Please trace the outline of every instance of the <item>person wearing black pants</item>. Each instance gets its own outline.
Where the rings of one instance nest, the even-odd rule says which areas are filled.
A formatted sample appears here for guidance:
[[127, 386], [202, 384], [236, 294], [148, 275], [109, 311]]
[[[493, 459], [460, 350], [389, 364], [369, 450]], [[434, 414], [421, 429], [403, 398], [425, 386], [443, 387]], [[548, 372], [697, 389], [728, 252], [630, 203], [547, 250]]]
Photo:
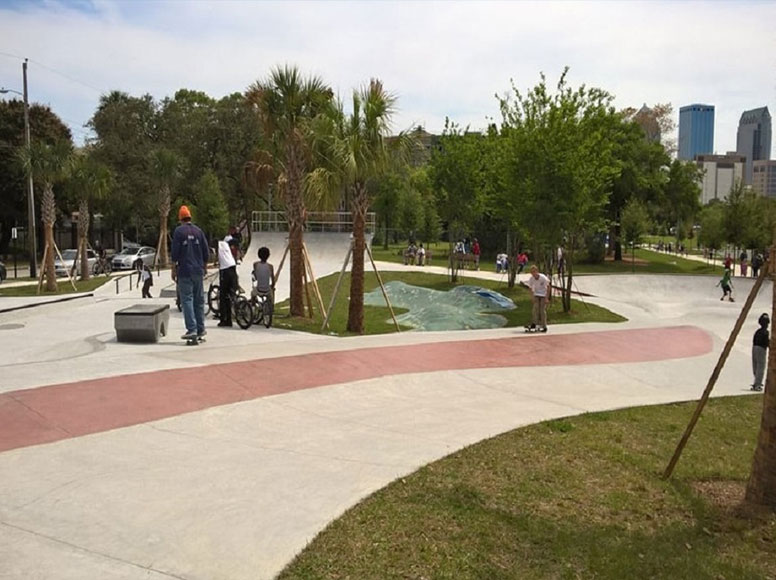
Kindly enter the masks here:
[[219, 310], [220, 318], [219, 327], [232, 327], [232, 311], [231, 296], [236, 291], [238, 284], [238, 280], [235, 261], [227, 241], [218, 241], [219, 279]]

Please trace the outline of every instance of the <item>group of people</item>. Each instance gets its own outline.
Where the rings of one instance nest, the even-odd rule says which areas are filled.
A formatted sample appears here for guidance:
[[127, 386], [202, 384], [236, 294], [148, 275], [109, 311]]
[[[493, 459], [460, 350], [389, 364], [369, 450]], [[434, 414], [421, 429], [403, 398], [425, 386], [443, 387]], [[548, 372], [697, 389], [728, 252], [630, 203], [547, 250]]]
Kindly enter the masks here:
[[[207, 273], [210, 249], [206, 236], [193, 222], [189, 207], [182, 205], [177, 216], [181, 224], [174, 230], [172, 244], [173, 277], [178, 286], [186, 331], [181, 338], [188, 341], [203, 339], [207, 332], [205, 327], [204, 290], [204, 278]], [[220, 319], [218, 326], [227, 327], [232, 326], [231, 314], [232, 310], [231, 298], [239, 286], [236, 267], [241, 257], [239, 237], [233, 231], [218, 243], [217, 257], [219, 269], [220, 302], [219, 307]], [[253, 273], [256, 283], [254, 291], [260, 294], [271, 295], [274, 290], [274, 268], [268, 261], [270, 254], [269, 248], [263, 247], [258, 250], [258, 261], [253, 264]]]
[[481, 247], [476, 237], [470, 241], [469, 238], [458, 240], [454, 246], [453, 252], [459, 268], [463, 268], [467, 262], [471, 262], [475, 270], [479, 270], [480, 257], [481, 253]]
[[[766, 259], [762, 252], [753, 253], [750, 264], [747, 252], [746, 251], [742, 251], [739, 257], [740, 276], [745, 277], [750, 273], [752, 277], [756, 278], [759, 274], [760, 270], [764, 264]], [[724, 266], [726, 270], [730, 270], [733, 276], [735, 267], [731, 255], [727, 254], [724, 261]]]
[[413, 240], [409, 245], [405, 250], [403, 254], [404, 260], [404, 265], [415, 265], [424, 266], [426, 263], [426, 250], [421, 242], [418, 247]]

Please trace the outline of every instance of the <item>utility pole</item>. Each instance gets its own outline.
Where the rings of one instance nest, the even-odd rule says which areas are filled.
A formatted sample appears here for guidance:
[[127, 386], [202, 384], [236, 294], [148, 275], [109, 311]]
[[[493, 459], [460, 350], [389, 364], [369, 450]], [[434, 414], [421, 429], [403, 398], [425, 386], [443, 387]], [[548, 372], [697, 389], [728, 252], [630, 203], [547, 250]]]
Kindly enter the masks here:
[[[29, 270], [31, 278], [37, 278], [37, 254], [35, 208], [33, 181], [32, 173], [29, 173], [27, 181], [28, 221], [29, 251], [30, 255], [29, 262]], [[27, 74], [27, 59], [22, 63], [23, 75], [24, 122], [25, 134], [25, 145], [29, 153], [31, 143], [29, 113]]]

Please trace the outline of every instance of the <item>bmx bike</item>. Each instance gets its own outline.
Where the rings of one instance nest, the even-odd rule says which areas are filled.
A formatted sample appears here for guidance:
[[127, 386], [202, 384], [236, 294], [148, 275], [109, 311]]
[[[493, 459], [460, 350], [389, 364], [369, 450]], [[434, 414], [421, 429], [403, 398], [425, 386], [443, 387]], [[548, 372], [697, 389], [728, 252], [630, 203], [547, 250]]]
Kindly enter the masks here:
[[[252, 304], [246, 297], [243, 291], [239, 288], [231, 293], [231, 302], [233, 318], [242, 329], [246, 329], [250, 327], [254, 320]], [[220, 288], [218, 284], [211, 283], [208, 290], [207, 301], [209, 312], [220, 318]]]

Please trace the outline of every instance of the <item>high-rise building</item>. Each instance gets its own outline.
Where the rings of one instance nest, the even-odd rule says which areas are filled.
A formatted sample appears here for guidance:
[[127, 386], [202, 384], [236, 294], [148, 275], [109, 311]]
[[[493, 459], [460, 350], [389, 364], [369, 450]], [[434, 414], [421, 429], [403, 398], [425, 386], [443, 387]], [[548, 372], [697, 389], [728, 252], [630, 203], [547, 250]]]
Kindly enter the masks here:
[[752, 188], [761, 195], [769, 197], [776, 197], [776, 160], [758, 160], [753, 162], [753, 173]]
[[691, 104], [680, 108], [678, 142], [678, 158], [682, 160], [693, 160], [697, 155], [714, 153], [714, 119], [715, 109], [713, 105]]
[[742, 181], [745, 161], [745, 157], [734, 152], [730, 152], [725, 155], [698, 155], [695, 162], [703, 171], [701, 187], [701, 203], [705, 205], [714, 199], [722, 201], [726, 200], [732, 188], [737, 184]]
[[771, 118], [767, 106], [756, 109], [745, 111], [740, 118], [737, 135], [737, 153], [746, 157], [744, 176], [744, 184], [752, 185], [753, 167], [753, 161], [770, 159], [771, 147]]

